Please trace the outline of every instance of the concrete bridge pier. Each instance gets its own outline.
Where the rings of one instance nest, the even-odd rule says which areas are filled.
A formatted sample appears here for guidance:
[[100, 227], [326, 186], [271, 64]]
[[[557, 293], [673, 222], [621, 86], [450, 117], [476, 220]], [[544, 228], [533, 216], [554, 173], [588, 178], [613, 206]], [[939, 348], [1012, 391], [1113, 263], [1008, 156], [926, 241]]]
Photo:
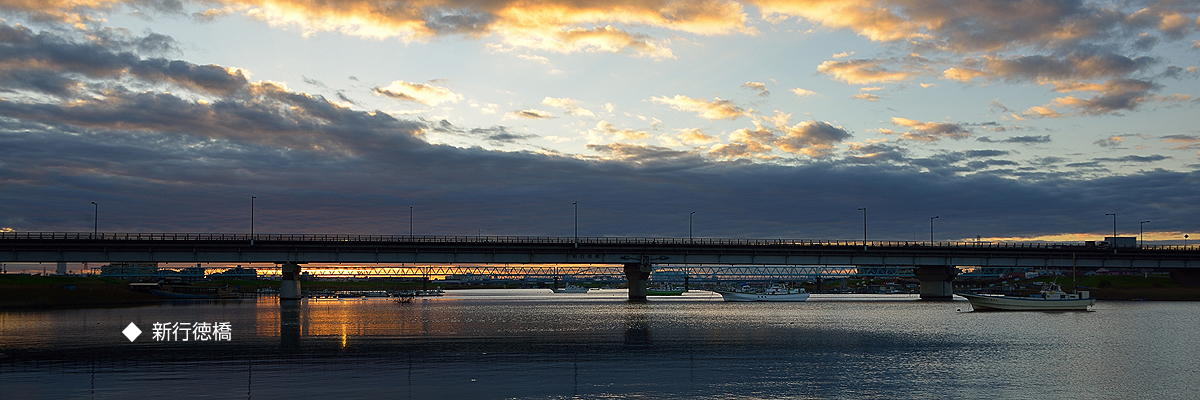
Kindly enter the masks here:
[[279, 295], [280, 300], [297, 300], [301, 298], [301, 291], [300, 278], [301, 268], [299, 264], [294, 262], [287, 262], [282, 265], [282, 277]]
[[951, 300], [953, 296], [953, 286], [952, 282], [956, 276], [958, 272], [957, 268], [953, 266], [918, 266], [913, 269], [914, 276], [920, 281], [920, 298], [923, 300]]
[[636, 263], [624, 264], [624, 271], [627, 277], [629, 290], [628, 297], [630, 301], [647, 301], [647, 283], [652, 270], [652, 265], [647, 262]]

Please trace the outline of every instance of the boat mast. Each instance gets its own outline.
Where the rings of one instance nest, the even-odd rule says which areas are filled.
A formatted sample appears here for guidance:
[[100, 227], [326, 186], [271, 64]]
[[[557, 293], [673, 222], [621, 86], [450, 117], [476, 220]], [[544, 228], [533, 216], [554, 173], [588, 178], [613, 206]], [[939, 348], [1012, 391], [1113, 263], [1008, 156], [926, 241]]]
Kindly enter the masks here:
[[1077, 265], [1077, 260], [1076, 255], [1074, 252], [1072, 255], [1073, 264], [1072, 273], [1072, 286], [1074, 294], [1078, 294], [1077, 285], [1076, 283], [1077, 275], [1076, 269]]

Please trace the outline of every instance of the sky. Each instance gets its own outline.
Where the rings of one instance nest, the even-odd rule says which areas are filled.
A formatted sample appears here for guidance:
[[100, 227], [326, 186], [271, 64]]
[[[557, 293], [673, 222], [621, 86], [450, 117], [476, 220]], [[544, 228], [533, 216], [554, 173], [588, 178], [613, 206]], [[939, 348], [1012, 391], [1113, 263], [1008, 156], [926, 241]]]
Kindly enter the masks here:
[[1117, 230], [1122, 237], [1144, 233], [1148, 243], [1175, 244], [1195, 234], [1200, 216], [1200, 3], [1193, 1], [937, 0], [577, 1], [0, 0], [0, 232], [92, 232], [249, 233], [272, 233], [458, 235], [573, 236], [622, 236], [821, 239], [862, 239], [864, 217], [869, 240], [929, 240], [932, 226], [936, 240], [1099, 240]]

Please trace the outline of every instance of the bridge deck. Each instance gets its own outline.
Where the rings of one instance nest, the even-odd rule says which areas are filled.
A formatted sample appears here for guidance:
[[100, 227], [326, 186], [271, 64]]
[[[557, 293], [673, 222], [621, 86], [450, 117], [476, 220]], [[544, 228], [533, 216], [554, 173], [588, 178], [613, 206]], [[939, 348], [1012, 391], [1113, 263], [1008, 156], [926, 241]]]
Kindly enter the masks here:
[[273, 234], [133, 233], [0, 232], [0, 262], [184, 262], [417, 263], [598, 264], [817, 265], [876, 266], [955, 266], [1061, 268], [1076, 266], [1086, 268], [1200, 268], [1200, 246], [1149, 246], [1111, 249], [1079, 244], [1019, 242], [947, 242], [751, 239], [605, 237], [443, 236]]

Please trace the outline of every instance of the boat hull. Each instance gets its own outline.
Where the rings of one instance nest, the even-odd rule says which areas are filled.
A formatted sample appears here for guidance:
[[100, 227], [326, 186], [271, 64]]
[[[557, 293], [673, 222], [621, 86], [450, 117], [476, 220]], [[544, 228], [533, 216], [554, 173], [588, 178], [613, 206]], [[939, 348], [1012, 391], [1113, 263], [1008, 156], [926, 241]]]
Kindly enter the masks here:
[[802, 302], [807, 300], [809, 293], [783, 293], [779, 294], [753, 293], [729, 292], [718, 291], [725, 302]]
[[1089, 306], [1094, 305], [1095, 298], [1077, 299], [1048, 299], [1042, 298], [968, 294], [960, 293], [956, 295], [967, 298], [974, 311], [1087, 311]]

